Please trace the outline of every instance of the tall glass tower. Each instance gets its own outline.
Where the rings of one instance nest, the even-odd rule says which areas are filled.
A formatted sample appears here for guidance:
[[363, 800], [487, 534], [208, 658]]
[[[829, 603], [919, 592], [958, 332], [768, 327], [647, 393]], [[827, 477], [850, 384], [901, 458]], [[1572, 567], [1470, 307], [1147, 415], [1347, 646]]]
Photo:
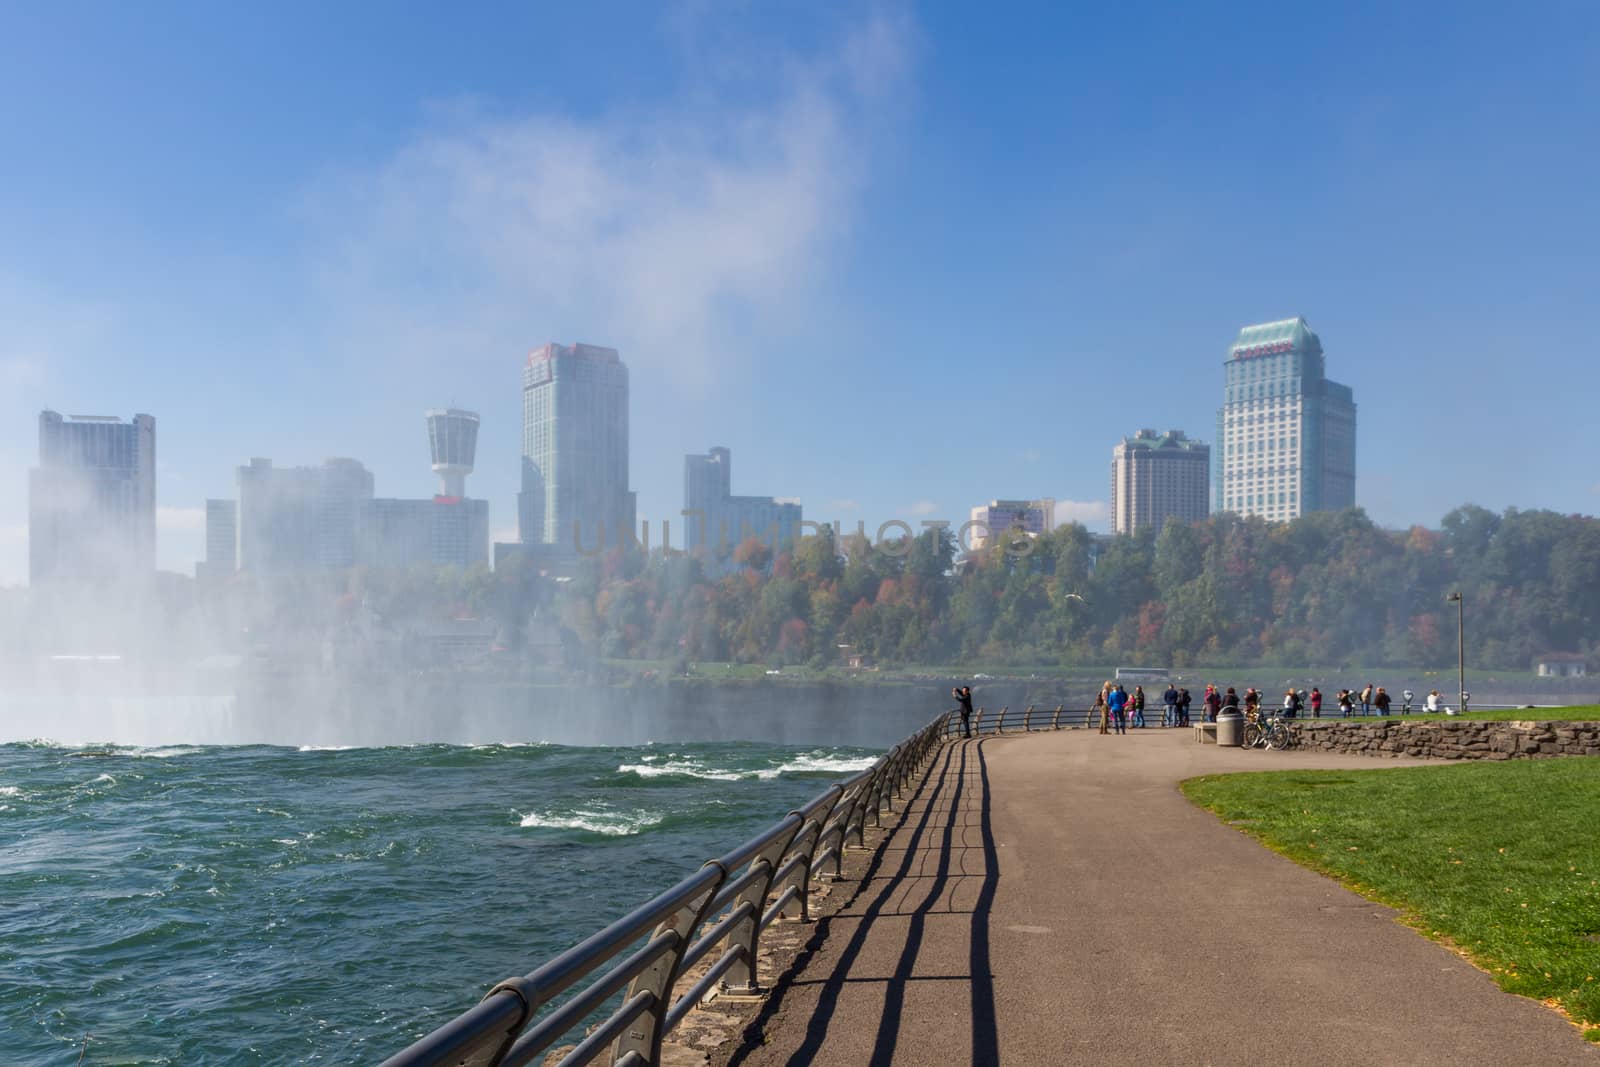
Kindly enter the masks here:
[[629, 490], [629, 402], [627, 369], [614, 349], [578, 343], [570, 346], [550, 343], [532, 351], [526, 360], [523, 377], [523, 455], [522, 488], [518, 495], [520, 538], [523, 544], [558, 545], [565, 549], [623, 543], [624, 530], [637, 537], [635, 494]]
[[149, 574], [155, 572], [155, 418], [147, 414], [136, 414], [130, 423], [108, 416], [65, 416], [47, 409], [39, 415], [39, 466], [30, 472], [29, 517], [30, 579], [36, 584], [54, 579], [95, 580]]
[[1344, 509], [1355, 505], [1355, 449], [1356, 407], [1350, 387], [1326, 379], [1322, 342], [1301, 317], [1242, 328], [1225, 361], [1225, 405], [1218, 411], [1216, 446], [1213, 451], [1213, 509], [1285, 522], [1310, 511]]

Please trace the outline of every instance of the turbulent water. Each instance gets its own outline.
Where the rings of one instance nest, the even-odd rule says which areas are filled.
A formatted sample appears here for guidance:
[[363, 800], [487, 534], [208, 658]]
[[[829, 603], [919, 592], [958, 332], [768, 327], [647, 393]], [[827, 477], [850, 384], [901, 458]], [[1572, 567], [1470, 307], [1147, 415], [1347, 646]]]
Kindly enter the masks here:
[[12, 1064], [141, 1064], [375, 1062], [475, 1002], [497, 980], [526, 970], [777, 819], [838, 775], [871, 765], [873, 752], [736, 743], [584, 748], [537, 744], [356, 748], [66, 746], [37, 742], [0, 746], [0, 1062]]

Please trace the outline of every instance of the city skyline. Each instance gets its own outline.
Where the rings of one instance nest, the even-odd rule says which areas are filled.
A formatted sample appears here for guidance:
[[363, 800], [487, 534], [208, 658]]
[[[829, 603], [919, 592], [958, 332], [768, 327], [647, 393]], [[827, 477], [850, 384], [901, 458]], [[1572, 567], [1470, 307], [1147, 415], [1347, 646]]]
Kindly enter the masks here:
[[[29, 430], [39, 410], [152, 411], [162, 420], [157, 519], [161, 568], [187, 572], [204, 553], [204, 501], [231, 495], [231, 458], [266, 453], [294, 465], [359, 454], [393, 492], [425, 493], [411, 413], [443, 402], [483, 413], [475, 495], [492, 502], [496, 540], [514, 539], [519, 416], [512, 400], [518, 354], [545, 338], [597, 338], [625, 353], [632, 373], [632, 482], [641, 520], [677, 517], [682, 458], [714, 439], [736, 451], [751, 484], [805, 501], [808, 514], [850, 522], [962, 515], [977, 499], [1055, 497], [1059, 519], [1108, 528], [1104, 449], [1138, 425], [1212, 435], [1220, 355], [1241, 324], [1303, 313], [1323, 332], [1362, 408], [1358, 503], [1384, 526], [1432, 525], [1459, 503], [1594, 513], [1600, 488], [1579, 450], [1548, 456], [1533, 436], [1499, 433], [1509, 410], [1577, 426], [1588, 416], [1585, 390], [1550, 386], [1584, 378], [1599, 223], [1584, 184], [1600, 148], [1570, 131], [1600, 126], [1600, 100], [1585, 43], [1600, 27], [1593, 10], [1498, 18], [1445, 6], [1262, 19], [1250, 11], [1076, 12], [1043, 5], [1009, 19], [820, 6], [801, 12], [679, 10], [620, 20], [595, 11], [404, 12], [382, 20], [290, 12], [264, 37], [248, 12], [183, 10], [176, 34], [126, 11], [16, 10], [0, 18], [0, 140], [11, 148], [0, 277], [0, 584], [26, 581]], [[1216, 55], [1308, 48], [1321, 77], [1219, 66]], [[529, 41], [556, 42], [541, 65], [524, 62]], [[999, 434], [997, 415], [1033, 411]], [[1026, 163], [995, 167], [1026, 143]]]

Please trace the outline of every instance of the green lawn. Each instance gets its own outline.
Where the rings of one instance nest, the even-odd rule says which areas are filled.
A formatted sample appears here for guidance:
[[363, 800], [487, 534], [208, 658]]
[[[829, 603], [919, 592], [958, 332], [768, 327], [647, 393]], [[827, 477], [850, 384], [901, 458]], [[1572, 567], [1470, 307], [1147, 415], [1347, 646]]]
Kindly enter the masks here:
[[1457, 947], [1510, 992], [1557, 1004], [1585, 1027], [1589, 1040], [1600, 1038], [1600, 759], [1571, 758], [1376, 770], [1263, 772], [1199, 777], [1182, 783], [1183, 792], [1193, 801], [1299, 863], [1332, 876], [1363, 895], [1399, 909], [1419, 932]]
[[[1464, 716], [1447, 716], [1441, 713], [1425, 714], [1415, 714], [1404, 716], [1392, 715], [1391, 718], [1402, 718], [1409, 720], [1488, 721], [1535, 721], [1600, 720], [1600, 705], [1519, 709], [1499, 709], [1487, 711], [1471, 712]], [[1325, 705], [1323, 718], [1327, 718], [1327, 709]]]

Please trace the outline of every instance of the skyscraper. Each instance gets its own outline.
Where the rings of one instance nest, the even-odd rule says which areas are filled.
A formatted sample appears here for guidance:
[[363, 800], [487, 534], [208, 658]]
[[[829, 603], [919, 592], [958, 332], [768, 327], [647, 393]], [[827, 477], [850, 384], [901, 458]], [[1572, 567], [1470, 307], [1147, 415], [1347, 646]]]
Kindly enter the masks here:
[[636, 536], [636, 496], [629, 488], [629, 414], [628, 373], [616, 350], [582, 343], [567, 346], [551, 343], [530, 352], [523, 372], [523, 457], [522, 488], [518, 495], [520, 540], [525, 544], [552, 544], [564, 549], [623, 543], [626, 535]]
[[155, 571], [155, 418], [147, 414], [136, 414], [131, 422], [104, 416], [65, 416], [47, 409], [39, 415], [39, 466], [30, 471], [29, 502], [30, 580], [35, 584], [55, 579], [97, 580], [147, 574]]
[[1326, 379], [1322, 342], [1301, 317], [1242, 328], [1225, 361], [1226, 402], [1218, 413], [1216, 447], [1213, 454], [1213, 509], [1285, 522], [1311, 511], [1344, 509], [1355, 505], [1356, 407], [1350, 387]]
[[725, 558], [746, 538], [753, 536], [775, 548], [798, 539], [803, 510], [798, 502], [767, 496], [736, 496], [731, 494], [731, 451], [724, 447], [713, 447], [705, 454], [690, 454], [685, 457], [684, 511], [692, 513], [684, 516], [684, 545], [689, 552], [701, 551], [709, 563]]
[[197, 564], [196, 577], [207, 581], [223, 581], [237, 570], [238, 507], [236, 500], [220, 499], [207, 499], [205, 508], [206, 524], [206, 558]]
[[1182, 431], [1172, 429], [1161, 435], [1152, 429], [1142, 429], [1113, 448], [1112, 469], [1112, 516], [1114, 533], [1127, 534], [1149, 525], [1159, 530], [1170, 517], [1191, 523], [1208, 517], [1210, 448], [1204, 443], [1187, 439]]

